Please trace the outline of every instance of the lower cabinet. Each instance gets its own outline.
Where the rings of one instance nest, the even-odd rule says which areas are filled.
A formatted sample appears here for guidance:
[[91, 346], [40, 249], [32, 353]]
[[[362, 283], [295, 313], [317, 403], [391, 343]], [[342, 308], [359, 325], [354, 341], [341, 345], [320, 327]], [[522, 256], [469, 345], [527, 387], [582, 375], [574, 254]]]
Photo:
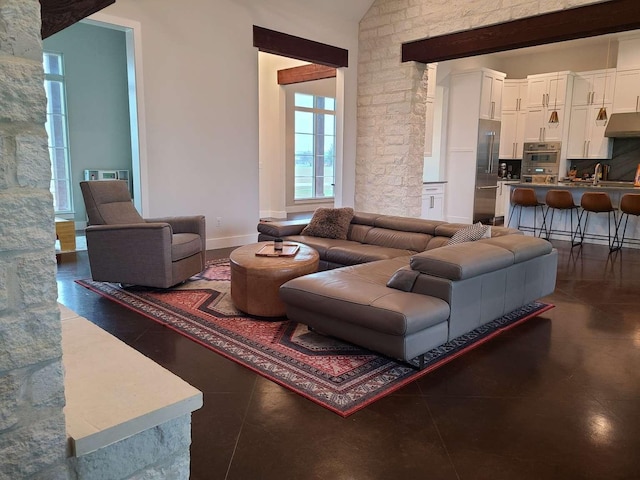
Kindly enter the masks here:
[[506, 185], [517, 183], [520, 181], [502, 180], [498, 180], [498, 187], [496, 197], [495, 217], [504, 217], [506, 213], [506, 207], [510, 188]]
[[424, 184], [422, 190], [422, 213], [421, 218], [433, 220], [444, 220], [444, 206], [445, 184]]

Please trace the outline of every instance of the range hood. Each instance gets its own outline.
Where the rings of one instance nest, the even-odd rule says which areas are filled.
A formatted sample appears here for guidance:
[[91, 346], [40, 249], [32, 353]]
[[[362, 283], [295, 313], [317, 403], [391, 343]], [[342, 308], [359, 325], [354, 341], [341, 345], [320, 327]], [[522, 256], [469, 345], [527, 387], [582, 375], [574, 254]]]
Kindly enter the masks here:
[[605, 129], [605, 137], [619, 138], [624, 137], [640, 137], [640, 113], [618, 113], [613, 115], [612, 113]]

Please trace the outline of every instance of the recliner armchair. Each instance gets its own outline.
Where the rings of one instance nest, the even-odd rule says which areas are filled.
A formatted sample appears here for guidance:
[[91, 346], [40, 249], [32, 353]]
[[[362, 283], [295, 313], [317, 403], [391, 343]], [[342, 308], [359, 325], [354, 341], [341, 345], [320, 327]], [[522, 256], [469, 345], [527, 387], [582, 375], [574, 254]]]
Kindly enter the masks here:
[[80, 183], [88, 218], [86, 237], [92, 280], [153, 287], [167, 288], [177, 284], [202, 271], [206, 262], [206, 238], [205, 219], [203, 215], [147, 219], [142, 218], [131, 202], [127, 182], [118, 180], [103, 181], [84, 181]]

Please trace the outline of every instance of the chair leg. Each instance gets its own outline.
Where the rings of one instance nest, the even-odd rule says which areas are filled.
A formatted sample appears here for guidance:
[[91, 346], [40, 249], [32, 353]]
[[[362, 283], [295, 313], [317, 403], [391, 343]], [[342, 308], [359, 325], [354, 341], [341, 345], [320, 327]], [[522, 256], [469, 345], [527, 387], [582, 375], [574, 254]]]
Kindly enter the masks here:
[[[548, 213], [550, 209], [551, 211], [551, 216], [549, 225], [547, 226], [546, 235], [546, 240], [550, 240], [551, 235], [552, 231], [553, 220], [555, 212], [555, 208], [547, 207], [545, 218], [545, 224], [546, 222], [546, 216], [548, 216]], [[573, 232], [573, 228], [571, 228], [572, 233]]]
[[[577, 219], [577, 223], [576, 228], [572, 237], [572, 247], [582, 245], [583, 240], [584, 236], [584, 232], [586, 229], [586, 219], [583, 230], [582, 223], [582, 219], [585, 213], [587, 213], [587, 220], [588, 218], [588, 214], [585, 210], [580, 210], [582, 211], [576, 213]], [[580, 241], [576, 242], [577, 237], [580, 236]]]
[[[539, 237], [542, 237], [543, 230], [548, 239], [546, 221], [546, 217], [543, 205], [540, 205], [541, 212], [542, 216], [542, 221], [540, 229]], [[534, 217], [534, 228], [535, 226], [535, 215]], [[534, 237], [535, 235], [535, 227], [534, 229]], [[537, 210], [537, 207], [534, 208]]]
[[[618, 221], [616, 217], [616, 211], [612, 211], [614, 212], [609, 212], [608, 219], [609, 247], [610, 252], [616, 251], [621, 248], [621, 243], [618, 237]], [[615, 231], [614, 232], [614, 237], [615, 238], [611, 239], [611, 214], [613, 214]]]
[[513, 216], [515, 209], [516, 206], [512, 204], [508, 220], [506, 226], [506, 227], [510, 227], [511, 225], [511, 220]]

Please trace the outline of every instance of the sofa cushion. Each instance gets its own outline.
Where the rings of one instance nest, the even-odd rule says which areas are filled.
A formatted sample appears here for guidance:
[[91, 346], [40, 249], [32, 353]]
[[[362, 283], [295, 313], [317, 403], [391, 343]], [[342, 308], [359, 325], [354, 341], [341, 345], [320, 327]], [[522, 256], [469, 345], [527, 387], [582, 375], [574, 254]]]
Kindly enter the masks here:
[[487, 237], [487, 231], [490, 237], [490, 227], [479, 222], [459, 230], [451, 237], [447, 243], [449, 245], [474, 241]]
[[361, 244], [353, 242], [353, 244], [343, 244], [338, 246], [334, 246], [328, 249], [324, 258], [330, 262], [343, 265], [355, 265], [380, 260], [384, 260], [402, 256], [408, 256], [417, 252], [415, 251], [379, 246], [375, 245]]
[[191, 256], [195, 254], [200, 254], [202, 250], [202, 239], [198, 234], [190, 233], [178, 233], [172, 235], [171, 256], [172, 261], [175, 262]]
[[353, 208], [348, 207], [340, 208], [320, 208], [316, 209], [311, 220], [307, 226], [302, 230], [301, 235], [346, 240], [349, 227], [354, 214]]
[[417, 254], [411, 257], [410, 262], [411, 268], [420, 272], [452, 280], [461, 280], [504, 268], [514, 263], [514, 256], [512, 252], [498, 246], [486, 243], [474, 242], [473, 244], [467, 243], [446, 246]]

